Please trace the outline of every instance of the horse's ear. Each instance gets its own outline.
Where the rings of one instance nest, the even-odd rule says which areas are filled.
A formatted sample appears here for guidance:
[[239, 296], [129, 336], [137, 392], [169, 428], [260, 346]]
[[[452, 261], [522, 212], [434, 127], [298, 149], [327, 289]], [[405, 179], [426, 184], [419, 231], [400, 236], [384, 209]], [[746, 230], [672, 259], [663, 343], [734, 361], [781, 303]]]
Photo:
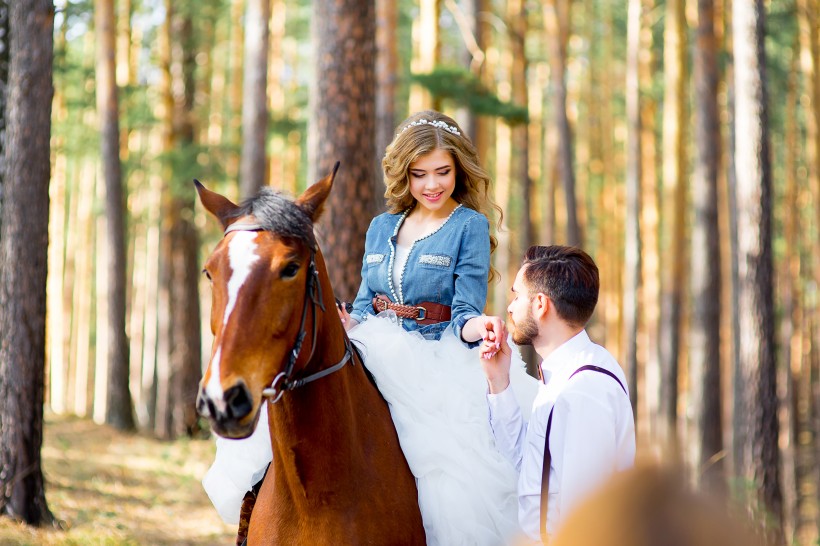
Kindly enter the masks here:
[[333, 168], [333, 172], [307, 188], [296, 200], [296, 204], [306, 212], [311, 218], [314, 223], [318, 220], [322, 213], [324, 204], [329, 194], [336, 174], [341, 163], [337, 161]]
[[205, 188], [198, 180], [194, 179], [194, 183], [201, 202], [205, 209], [219, 219], [224, 230], [235, 218], [234, 213], [239, 207], [224, 196]]

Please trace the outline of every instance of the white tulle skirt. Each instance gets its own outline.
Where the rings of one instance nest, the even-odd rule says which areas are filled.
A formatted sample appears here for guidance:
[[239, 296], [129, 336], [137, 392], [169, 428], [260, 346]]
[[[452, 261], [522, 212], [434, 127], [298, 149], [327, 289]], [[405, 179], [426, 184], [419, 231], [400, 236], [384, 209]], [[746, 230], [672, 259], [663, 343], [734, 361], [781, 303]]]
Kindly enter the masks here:
[[[407, 332], [395, 323], [390, 311], [368, 319], [348, 333], [361, 349], [366, 365], [388, 403], [404, 454], [417, 481], [420, 508], [429, 545], [504, 545], [518, 532], [517, 503], [517, 471], [496, 449], [490, 425], [486, 398], [487, 384], [476, 349], [468, 349], [447, 329], [439, 342], [426, 340], [417, 333]], [[529, 415], [537, 388], [537, 381], [526, 374], [520, 355], [514, 350], [511, 384], [525, 415]]]
[[[355, 342], [389, 407], [405, 457], [417, 482], [419, 503], [429, 546], [506, 545], [519, 533], [517, 513], [517, 474], [513, 466], [496, 450], [490, 425], [486, 399], [487, 385], [477, 351], [468, 349], [448, 329], [439, 341], [426, 340], [418, 333], [406, 331], [397, 324], [391, 310], [364, 321], [349, 332], [350, 338]], [[204, 487], [223, 520], [229, 523], [237, 523], [243, 496], [261, 477], [272, 456], [266, 416], [262, 415], [253, 436], [243, 440], [218, 439], [215, 460], [202, 482]], [[529, 415], [537, 389], [537, 381], [526, 374], [520, 355], [514, 348], [510, 382], [525, 416]]]

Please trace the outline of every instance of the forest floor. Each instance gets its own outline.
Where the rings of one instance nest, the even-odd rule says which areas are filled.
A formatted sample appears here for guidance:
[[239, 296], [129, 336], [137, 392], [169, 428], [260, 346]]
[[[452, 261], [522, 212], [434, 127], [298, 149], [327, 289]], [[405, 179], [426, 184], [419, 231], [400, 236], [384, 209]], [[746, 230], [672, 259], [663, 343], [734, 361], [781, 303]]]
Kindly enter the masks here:
[[0, 545], [64, 546], [97, 545], [228, 545], [234, 543], [235, 528], [222, 522], [201, 487], [200, 480], [213, 459], [214, 445], [212, 440], [183, 440], [165, 442], [140, 434], [123, 434], [111, 428], [80, 418], [47, 416], [45, 427], [45, 439], [42, 453], [48, 506], [64, 529], [34, 529], [0, 517]]

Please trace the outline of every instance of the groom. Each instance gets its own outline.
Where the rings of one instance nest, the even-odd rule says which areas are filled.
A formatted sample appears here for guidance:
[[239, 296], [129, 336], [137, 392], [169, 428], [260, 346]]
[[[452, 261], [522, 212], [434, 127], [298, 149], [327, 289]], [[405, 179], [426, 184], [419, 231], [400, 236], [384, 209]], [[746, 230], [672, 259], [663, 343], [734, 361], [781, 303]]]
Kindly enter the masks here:
[[539, 391], [530, 414], [523, 416], [510, 387], [510, 350], [503, 322], [497, 317], [487, 317], [483, 325], [486, 332], [480, 351], [489, 389], [487, 397], [491, 424], [498, 448], [518, 469], [519, 524], [530, 538], [546, 542], [581, 499], [601, 484], [614, 472], [633, 466], [635, 451], [634, 421], [624, 374], [616, 360], [607, 350], [591, 341], [584, 329], [598, 300], [599, 282], [597, 266], [585, 252], [577, 248], [562, 246], [534, 246], [529, 248], [512, 287], [512, 301], [508, 307], [508, 322], [513, 341], [519, 345], [532, 345], [541, 358]]

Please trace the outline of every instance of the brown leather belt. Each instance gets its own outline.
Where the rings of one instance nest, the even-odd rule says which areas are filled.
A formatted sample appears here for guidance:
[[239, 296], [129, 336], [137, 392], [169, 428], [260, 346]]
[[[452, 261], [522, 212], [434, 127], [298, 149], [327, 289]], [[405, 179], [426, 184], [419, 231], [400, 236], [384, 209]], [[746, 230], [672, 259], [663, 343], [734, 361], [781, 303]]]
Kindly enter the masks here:
[[451, 320], [451, 307], [432, 302], [422, 302], [417, 305], [405, 305], [394, 303], [386, 295], [378, 295], [372, 299], [374, 310], [378, 313], [389, 309], [395, 312], [397, 316], [407, 319], [412, 319], [423, 325], [445, 322]]

